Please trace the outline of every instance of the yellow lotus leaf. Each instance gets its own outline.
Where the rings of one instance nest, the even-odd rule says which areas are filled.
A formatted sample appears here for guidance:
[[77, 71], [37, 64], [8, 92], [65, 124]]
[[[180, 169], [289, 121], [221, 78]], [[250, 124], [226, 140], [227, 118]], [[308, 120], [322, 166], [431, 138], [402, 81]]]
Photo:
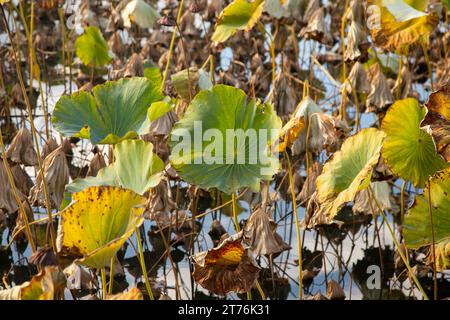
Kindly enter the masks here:
[[[374, 43], [378, 46], [390, 51], [400, 50], [406, 47], [419, 42], [423, 44], [428, 44], [430, 33], [436, 28], [439, 21], [438, 16], [434, 13], [427, 14], [418, 10], [403, 0], [368, 0], [368, 6], [374, 5], [379, 8], [379, 16], [374, 20], [378, 20], [371, 29], [371, 33]], [[418, 8], [422, 9], [423, 5], [419, 3], [412, 3], [415, 1], [407, 1]]]
[[285, 126], [283, 126], [280, 132], [280, 140], [281, 140], [278, 146], [278, 151], [280, 152], [284, 152], [286, 148], [291, 146], [298, 137], [300, 133], [304, 128], [305, 126], [305, 122], [304, 118], [298, 118], [294, 117], [287, 122]]
[[330, 218], [334, 217], [345, 203], [354, 201], [356, 194], [360, 191], [368, 187], [370, 183], [373, 169], [379, 161], [381, 150], [385, 135], [382, 131], [374, 128], [368, 128], [349, 138], [343, 143], [341, 150], [335, 153], [330, 161], [325, 164], [322, 174], [316, 180], [317, 196], [317, 200], [320, 205], [322, 212]]
[[218, 295], [225, 295], [231, 292], [243, 293], [249, 291], [252, 287], [258, 275], [260, 269], [255, 265], [247, 250], [244, 247], [240, 239], [240, 234], [226, 239], [216, 248], [203, 252], [198, 253], [193, 256], [194, 266], [193, 278], [204, 288]]
[[62, 235], [62, 246], [61, 251], [80, 257], [78, 263], [94, 268], [99, 269], [109, 265], [111, 259], [123, 244], [143, 222], [143, 212], [146, 199], [130, 190], [117, 187], [103, 186], [99, 187], [91, 187], [80, 192], [73, 194], [73, 201], [71, 205], [61, 212], [62, 222], [60, 226]]
[[132, 287], [131, 289], [126, 292], [123, 292], [115, 295], [111, 295], [107, 296], [106, 300], [143, 300], [143, 296], [141, 291], [136, 287]]

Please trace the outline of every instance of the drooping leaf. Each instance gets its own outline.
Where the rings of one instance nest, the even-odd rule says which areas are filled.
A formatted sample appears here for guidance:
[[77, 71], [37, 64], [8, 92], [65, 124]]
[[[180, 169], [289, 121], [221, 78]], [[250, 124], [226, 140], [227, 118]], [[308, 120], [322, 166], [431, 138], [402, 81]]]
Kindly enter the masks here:
[[79, 257], [78, 263], [86, 266], [99, 269], [109, 265], [112, 258], [123, 244], [142, 223], [146, 199], [130, 190], [116, 187], [104, 186], [100, 187], [91, 187], [80, 192], [73, 194], [73, 203], [61, 212], [62, 223], [58, 226], [62, 229], [57, 233], [62, 233], [62, 244], [60, 250]]
[[436, 144], [437, 149], [447, 162], [450, 162], [450, 85], [448, 84], [437, 91], [431, 94], [427, 104], [428, 112], [424, 120], [421, 125], [430, 132]]
[[134, 138], [140, 133], [144, 133], [147, 111], [151, 104], [162, 99], [162, 95], [153, 82], [145, 78], [128, 78], [110, 82], [94, 87], [93, 94], [82, 91], [77, 92], [69, 96], [63, 96], [57, 103], [53, 114], [52, 121], [55, 128], [64, 135], [90, 139], [93, 144], [115, 144], [123, 140]]
[[379, 160], [381, 149], [385, 135], [382, 131], [372, 128], [361, 130], [358, 134], [347, 139], [343, 144], [340, 150], [334, 154], [332, 159], [326, 163], [321, 174], [316, 180], [317, 194], [317, 200], [322, 208], [323, 212], [332, 218], [337, 214], [339, 210], [345, 203], [353, 201], [358, 191], [365, 189], [370, 183], [373, 169]]
[[197, 94], [189, 106], [183, 118], [174, 127], [168, 142], [172, 150], [170, 161], [174, 168], [185, 181], [199, 186], [206, 189], [216, 188], [228, 194], [242, 187], [248, 187], [258, 191], [261, 180], [270, 180], [279, 168], [279, 160], [270, 154], [270, 144], [277, 136], [281, 123], [272, 106], [268, 104], [262, 104], [254, 100], [247, 101], [247, 97], [244, 92], [233, 87], [222, 85], [216, 85], [210, 90], [204, 90]]
[[419, 127], [426, 114], [427, 110], [419, 105], [418, 101], [412, 98], [408, 98], [394, 103], [389, 109], [382, 123], [381, 128], [387, 135], [382, 152], [383, 157], [393, 173], [406, 180], [410, 181], [416, 186], [423, 187], [428, 178], [436, 172], [443, 169], [447, 166], [444, 160], [437, 154], [435, 145], [430, 135]]
[[[380, 8], [379, 25], [375, 24], [371, 29], [372, 37], [376, 45], [391, 51], [401, 50], [408, 46], [418, 43], [427, 44], [429, 40], [429, 35], [436, 27], [439, 20], [438, 16], [434, 13], [427, 14], [412, 7], [403, 0], [369, 0], [367, 5], [375, 5]], [[422, 7], [418, 1], [409, 1], [420, 8]]]
[[215, 43], [220, 43], [225, 41], [232, 36], [239, 30], [248, 30], [252, 29], [259, 19], [262, 13], [264, 4], [264, 0], [254, 0], [251, 2], [247, 0], [235, 0], [225, 8], [221, 13], [218, 19], [212, 39]]
[[106, 41], [98, 28], [94, 26], [86, 27], [84, 34], [78, 37], [75, 43], [76, 54], [86, 66], [92, 65], [95, 67], [101, 67], [106, 65], [110, 62], [111, 58], [109, 55], [108, 45]]
[[141, 291], [136, 287], [132, 287], [130, 290], [118, 294], [112, 295], [107, 296], [107, 299], [105, 300], [143, 300], [143, 296]]
[[83, 179], [77, 179], [67, 186], [68, 193], [78, 192], [93, 186], [112, 186], [121, 187], [132, 190], [139, 194], [143, 194], [151, 188], [156, 187], [162, 178], [162, 171], [164, 168], [164, 163], [157, 155], [153, 153], [153, 144], [140, 140], [126, 140], [117, 144], [114, 151], [115, 162], [99, 171], [96, 177], [87, 177]]
[[258, 275], [260, 269], [255, 265], [247, 250], [243, 246], [238, 236], [236, 236], [225, 239], [218, 247], [204, 252], [199, 252], [193, 256], [194, 264], [194, 268], [193, 277], [197, 283], [206, 289], [218, 295], [225, 295], [231, 292], [243, 293], [249, 291], [252, 287]]
[[409, 210], [404, 222], [404, 234], [406, 245], [412, 248], [417, 248], [423, 246], [432, 244], [433, 237], [429, 209], [429, 193], [431, 190], [431, 211], [433, 219], [434, 233], [436, 243], [450, 239], [450, 170], [447, 169], [438, 173], [432, 177], [424, 190], [423, 195], [416, 197], [415, 204]]

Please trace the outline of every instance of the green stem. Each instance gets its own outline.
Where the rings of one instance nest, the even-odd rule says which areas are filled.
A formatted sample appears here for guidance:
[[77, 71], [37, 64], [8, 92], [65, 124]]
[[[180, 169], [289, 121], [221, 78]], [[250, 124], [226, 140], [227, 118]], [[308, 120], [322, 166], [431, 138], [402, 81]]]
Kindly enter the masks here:
[[428, 182], [428, 201], [429, 207], [428, 205], [430, 221], [432, 236], [432, 245], [431, 245], [433, 265], [434, 283], [434, 300], [437, 300], [438, 296], [437, 285], [437, 278], [436, 259], [435, 243], [436, 243], [435, 237], [435, 233], [433, 219], [432, 209], [431, 190], [431, 180], [429, 177]]
[[109, 283], [108, 292], [111, 296], [113, 290], [114, 276], [114, 269], [115, 259], [115, 255], [111, 257], [110, 264], [110, 270]]
[[403, 252], [401, 247], [397, 240], [388, 220], [377, 198], [376, 197], [374, 192], [371, 186], [369, 186], [369, 190], [371, 195], [375, 202], [378, 209], [379, 210], [391, 236], [397, 251], [399, 254], [403, 262], [408, 270], [411, 277], [419, 290], [423, 296], [425, 300], [429, 300], [428, 296], [427, 295], [421, 285], [410, 266], [408, 261]]
[[[174, 44], [177, 32], [177, 28], [175, 26], [174, 28], [170, 44], [169, 49], [167, 60], [163, 76], [161, 87], [162, 91], [164, 89], [164, 85], [167, 78], [168, 71], [173, 51]], [[178, 11], [176, 23], [177, 25], [179, 24], [184, 5], [184, 0], [181, 0]]]
[[154, 300], [154, 296], [152, 291], [151, 289], [150, 282], [148, 276], [144, 258], [142, 243], [141, 241], [140, 232], [138, 228], [136, 228], [135, 231], [137, 242], [139, 253], [139, 258], [143, 275], [147, 291], [150, 298], [150, 300]]
[[292, 200], [293, 208], [293, 212], [295, 219], [297, 239], [298, 261], [299, 283], [299, 300], [303, 300], [303, 295], [302, 286], [303, 282], [302, 261], [302, 248], [301, 233], [299, 223], [297, 207], [296, 198], [294, 188], [293, 178], [291, 165], [290, 161], [289, 156], [285, 150], [285, 155], [288, 167], [288, 172], [289, 182]]
[[107, 294], [106, 277], [106, 272], [105, 268], [102, 268], [101, 271], [102, 289], [102, 299], [105, 300], [106, 300]]

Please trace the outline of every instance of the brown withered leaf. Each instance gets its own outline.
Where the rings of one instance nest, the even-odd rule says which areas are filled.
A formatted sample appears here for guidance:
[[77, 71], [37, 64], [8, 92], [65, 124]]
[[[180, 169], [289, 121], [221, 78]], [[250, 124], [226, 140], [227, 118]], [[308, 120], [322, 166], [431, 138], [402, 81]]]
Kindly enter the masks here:
[[258, 206], [251, 215], [243, 229], [243, 243], [247, 245], [256, 255], [268, 255], [281, 253], [282, 251], [289, 250], [291, 247], [286, 243], [283, 240], [276, 232], [276, 224], [266, 212], [259, 206]]
[[52, 137], [46, 141], [42, 149], [41, 155], [42, 157], [42, 159], [44, 159], [52, 152], [58, 148], [58, 144], [55, 138], [53, 137]]
[[301, 38], [313, 39], [319, 42], [326, 42], [327, 37], [326, 36], [327, 30], [325, 20], [325, 12], [323, 6], [317, 10], [313, 14], [308, 22], [307, 26], [301, 30], [298, 36]]
[[308, 168], [306, 180], [303, 185], [302, 189], [298, 197], [299, 203], [302, 204], [306, 204], [309, 200], [316, 190], [316, 184], [315, 182], [317, 177], [321, 174], [322, 170], [322, 166], [319, 162], [315, 162]]
[[[382, 209], [391, 212], [396, 211], [395, 200], [391, 194], [391, 189], [387, 181], [377, 181], [371, 183], [372, 189]], [[358, 214], [372, 215], [372, 208], [375, 213], [379, 213], [376, 202], [373, 198], [369, 196], [369, 189], [365, 189], [360, 191], [356, 194], [354, 204], [352, 208], [353, 213]]]
[[[18, 211], [18, 205], [14, 196], [13, 190], [8, 178], [7, 172], [2, 158], [0, 158], [0, 184], [1, 188], [0, 197], [0, 209], [8, 213], [12, 213]], [[19, 196], [23, 201], [25, 197], [19, 190]]]
[[37, 157], [36, 152], [34, 148], [32, 135], [28, 129], [23, 126], [17, 133], [6, 151], [6, 158], [16, 163], [23, 164], [27, 166], [33, 166], [37, 164]]
[[328, 281], [327, 286], [327, 298], [331, 300], [344, 300], [346, 296], [344, 291], [342, 287], [334, 280], [332, 280], [332, 279]]
[[376, 63], [369, 68], [369, 74], [371, 81], [371, 90], [367, 98], [366, 103], [367, 108], [365, 112], [373, 112], [378, 113], [382, 112], [387, 109], [390, 105], [394, 103], [395, 99], [391, 92], [386, 78], [381, 69], [380, 64]]
[[421, 125], [425, 127], [431, 134], [436, 144], [437, 150], [444, 158], [448, 162], [450, 162], [450, 83], [443, 86], [437, 91], [431, 94], [426, 105], [428, 112]]
[[347, 93], [351, 95], [354, 89], [357, 93], [370, 93], [371, 88], [367, 73], [364, 68], [364, 67], [360, 62], [356, 62], [353, 66], [348, 76], [346, 85], [346, 89]]
[[357, 60], [366, 61], [368, 57], [368, 51], [370, 44], [367, 39], [367, 35], [364, 30], [361, 24], [352, 19], [349, 29], [347, 37], [347, 47], [345, 51], [345, 58], [344, 56], [346, 62], [355, 61]]
[[24, 194], [24, 195], [28, 195], [30, 191], [30, 190], [33, 186], [34, 185], [32, 180], [26, 171], [18, 164], [14, 165], [16, 166], [11, 167], [11, 171], [13, 176], [14, 182], [18, 190]]
[[224, 240], [217, 248], [195, 254], [192, 258], [194, 262], [194, 267], [193, 278], [204, 288], [215, 294], [224, 296], [231, 292], [242, 293], [249, 291], [252, 287], [259, 274], [260, 268], [255, 265], [249, 251], [243, 247], [239, 234]]
[[91, 160], [89, 166], [88, 173], [87, 171], [87, 176], [97, 176], [99, 170], [106, 167], [106, 162], [104, 157], [102, 153], [96, 148], [93, 149], [94, 156]]
[[133, 54], [129, 59], [125, 67], [123, 77], [143, 77], [144, 75], [144, 68], [142, 59], [139, 54], [135, 53], [133, 53]]
[[43, 180], [43, 174], [47, 183], [47, 188], [49, 195], [52, 208], [59, 209], [62, 200], [64, 196], [65, 185], [69, 182], [69, 170], [64, 149], [64, 144], [48, 155], [48, 156], [44, 161], [42, 167], [42, 171], [39, 171], [36, 178], [36, 184], [30, 191], [30, 200], [33, 205], [38, 205], [45, 206], [45, 198]]

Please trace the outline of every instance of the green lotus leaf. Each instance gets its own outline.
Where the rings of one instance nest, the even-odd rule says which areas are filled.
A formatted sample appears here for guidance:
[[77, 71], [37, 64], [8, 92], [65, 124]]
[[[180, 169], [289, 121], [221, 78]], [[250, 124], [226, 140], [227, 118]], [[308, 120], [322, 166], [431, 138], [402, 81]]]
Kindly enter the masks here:
[[[183, 118], [174, 126], [169, 139], [169, 144], [172, 150], [170, 160], [174, 168], [185, 181], [199, 186], [206, 189], [215, 188], [229, 194], [242, 187], [249, 187], [254, 190], [259, 190], [260, 180], [270, 180], [279, 168], [279, 160], [270, 154], [268, 145], [276, 139], [281, 125], [281, 121], [271, 105], [258, 102], [253, 100], [248, 101], [246, 95], [243, 91], [236, 88], [224, 85], [216, 85], [210, 90], [203, 90], [196, 95], [187, 109]], [[252, 134], [257, 137], [251, 139]]]
[[425, 187], [423, 195], [416, 197], [415, 204], [409, 210], [408, 214], [405, 218], [403, 231], [407, 247], [416, 248], [432, 244], [433, 238], [429, 210], [429, 190], [431, 190], [431, 205], [435, 238], [436, 243], [446, 240], [450, 240], [450, 168], [438, 173], [430, 179], [430, 184]]
[[225, 41], [232, 36], [239, 30], [248, 30], [252, 29], [259, 19], [262, 13], [264, 5], [264, 0], [255, 0], [251, 2], [247, 0], [235, 0], [227, 6], [220, 14], [212, 39], [215, 43], [220, 43]]
[[447, 167], [446, 162], [436, 153], [436, 147], [432, 138], [428, 133], [419, 127], [427, 112], [426, 108], [420, 106], [417, 100], [409, 98], [394, 103], [389, 109], [382, 123], [381, 127], [387, 136], [382, 151], [383, 157], [395, 175], [412, 182], [415, 186], [424, 187], [428, 177], [441, 170]]
[[96, 177], [88, 177], [81, 179], [76, 179], [66, 187], [66, 191], [70, 193], [78, 192], [93, 186], [112, 186], [121, 187], [132, 190], [138, 194], [142, 195], [151, 188], [156, 187], [159, 183], [162, 177], [162, 170], [165, 168], [164, 163], [157, 155], [153, 153], [153, 144], [140, 140], [126, 140], [119, 143], [115, 146], [114, 153], [115, 162], [99, 171]]
[[150, 122], [154, 121], [161, 117], [165, 114], [172, 109], [170, 104], [168, 102], [164, 101], [153, 102], [152, 104], [148, 110], [148, 114], [147, 115]]
[[162, 76], [161, 71], [158, 66], [151, 61], [146, 61], [144, 64], [144, 75], [145, 77], [153, 82], [155, 86], [161, 89], [162, 87]]
[[162, 172], [165, 166], [163, 161], [155, 154], [153, 152], [153, 144], [139, 140], [128, 140], [117, 144], [114, 151], [115, 159], [114, 166], [119, 182], [121, 186], [134, 191], [139, 194], [143, 194], [151, 188], [157, 186], [162, 178]]
[[115, 144], [123, 140], [137, 137], [140, 133], [145, 133], [145, 127], [147, 111], [151, 104], [162, 99], [160, 91], [149, 79], [136, 77], [110, 82], [94, 87], [93, 94], [82, 91], [77, 92], [69, 96], [63, 96], [57, 103], [53, 114], [52, 121], [55, 128], [64, 135], [89, 139], [94, 144]]
[[85, 33], [77, 38], [75, 45], [76, 53], [84, 65], [88, 66], [101, 67], [107, 65], [111, 60], [109, 53], [108, 45], [101, 32], [96, 26], [90, 26], [85, 28]]
[[333, 218], [345, 203], [353, 201], [358, 191], [361, 191], [369, 186], [374, 166], [378, 163], [383, 142], [385, 135], [382, 131], [374, 128], [369, 128], [361, 131], [357, 134], [345, 140], [340, 150], [334, 154], [331, 160], [326, 163], [320, 176], [316, 179], [317, 195], [317, 199], [324, 213]]
[[124, 243], [143, 222], [143, 213], [146, 199], [130, 190], [108, 186], [91, 187], [83, 191], [73, 194], [73, 201], [71, 205], [61, 212], [61, 219], [60, 232], [62, 236], [62, 251], [71, 253], [77, 256], [82, 256], [77, 262], [88, 267], [99, 269], [109, 265], [112, 258]]

